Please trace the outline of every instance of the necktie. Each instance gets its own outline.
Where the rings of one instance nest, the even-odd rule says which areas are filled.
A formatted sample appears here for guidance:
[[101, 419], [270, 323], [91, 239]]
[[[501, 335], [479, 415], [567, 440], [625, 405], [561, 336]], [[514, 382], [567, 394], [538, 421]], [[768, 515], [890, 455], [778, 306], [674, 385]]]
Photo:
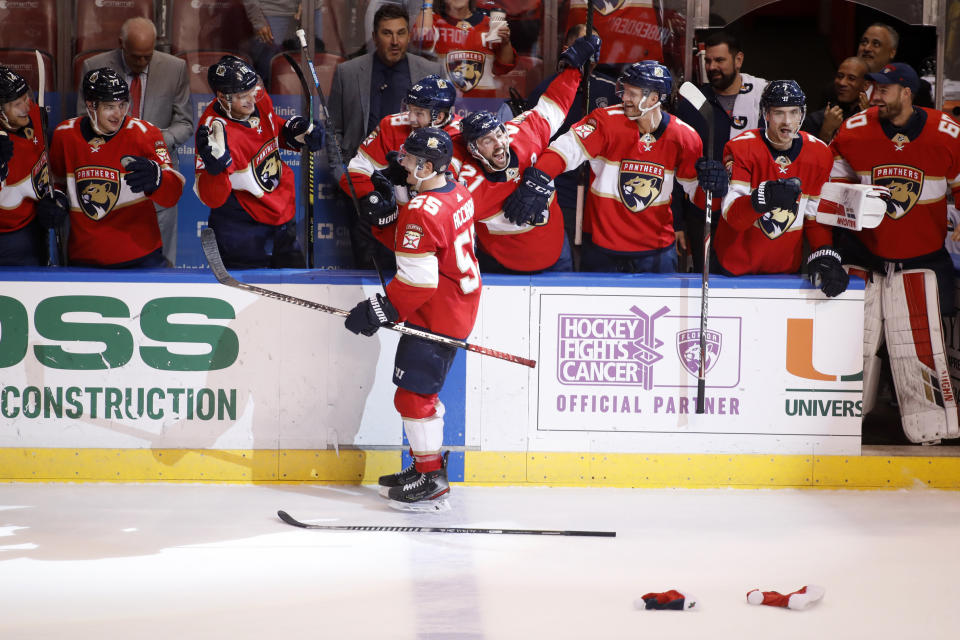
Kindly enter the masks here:
[[131, 106], [130, 115], [137, 118], [140, 118], [141, 93], [141, 83], [140, 74], [133, 74], [130, 86]]

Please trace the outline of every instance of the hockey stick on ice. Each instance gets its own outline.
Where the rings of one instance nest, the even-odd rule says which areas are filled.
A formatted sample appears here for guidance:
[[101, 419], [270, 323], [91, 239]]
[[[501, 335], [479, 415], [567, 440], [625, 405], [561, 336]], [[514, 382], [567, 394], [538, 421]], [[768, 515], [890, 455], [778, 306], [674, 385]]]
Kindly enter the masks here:
[[[316, 233], [314, 215], [315, 198], [314, 185], [315, 162], [314, 153], [304, 147], [302, 154], [306, 161], [304, 170], [306, 174], [304, 181], [307, 203], [306, 202], [305, 222], [307, 234], [306, 251], [306, 262], [308, 269], [313, 267], [314, 242]], [[300, 82], [303, 94], [307, 101], [308, 118], [311, 126], [315, 116], [313, 94], [308, 85], [299, 64], [288, 53], [282, 55], [295, 72]]]
[[[201, 232], [202, 248], [213, 274], [221, 284], [292, 304], [344, 317], [349, 315], [348, 311], [306, 300], [241, 282], [232, 277], [224, 266], [218, 247], [214, 231], [208, 227]], [[536, 368], [536, 361], [470, 343], [427, 331], [410, 327], [402, 323], [384, 325], [385, 328], [404, 334], [445, 345], [523, 365], [532, 368]]]
[[[700, 352], [699, 359], [696, 406], [696, 414], [703, 414], [705, 409], [705, 383], [707, 354], [706, 339], [708, 312], [709, 278], [709, 270], [711, 243], [712, 192], [706, 191], [703, 260], [699, 345]], [[705, 119], [707, 130], [707, 138], [705, 142], [704, 155], [709, 159], [713, 159], [714, 131], [713, 106], [696, 86], [689, 82], [684, 82], [679, 90], [680, 95], [690, 102]]]
[[[334, 125], [330, 121], [328, 106], [322, 90], [317, 72], [313, 61], [308, 51], [305, 32], [302, 28], [295, 31], [300, 43], [302, 57], [306, 62], [310, 71], [320, 102], [324, 123], [333, 142], [334, 153], [337, 164], [344, 174], [346, 178], [355, 212], [362, 223], [362, 218], [358, 196], [347, 166], [342, 155], [339, 136]], [[387, 287], [382, 271], [377, 263], [375, 256], [370, 256], [384, 291]]]
[[[43, 56], [39, 50], [35, 50], [38, 72], [37, 105], [40, 110], [42, 135], [44, 142], [44, 152], [46, 156], [47, 166], [47, 195], [53, 197], [52, 175], [50, 169], [50, 145], [47, 124], [48, 119], [45, 104], [45, 63]], [[64, 262], [63, 249], [60, 230], [56, 225], [48, 230], [48, 259], [50, 266], [62, 266]]]
[[335, 531], [403, 532], [418, 533], [490, 534], [541, 535], [560, 536], [605, 537], [616, 537], [616, 532], [608, 531], [545, 530], [529, 529], [462, 528], [454, 527], [387, 526], [337, 525], [322, 525], [305, 523], [297, 520], [281, 509], [277, 514], [280, 519], [287, 524], [297, 527], [308, 529], [317, 529]]

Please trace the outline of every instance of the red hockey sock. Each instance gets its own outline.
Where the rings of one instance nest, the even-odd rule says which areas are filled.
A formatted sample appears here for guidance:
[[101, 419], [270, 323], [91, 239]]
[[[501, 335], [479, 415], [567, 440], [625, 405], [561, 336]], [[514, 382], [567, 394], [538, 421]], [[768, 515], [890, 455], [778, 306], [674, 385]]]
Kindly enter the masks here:
[[664, 592], [653, 592], [645, 594], [640, 599], [636, 600], [634, 604], [636, 609], [659, 610], [689, 610], [697, 607], [697, 599], [689, 594], [682, 593], [676, 590], [671, 590]]
[[423, 473], [440, 470], [443, 464], [443, 456], [439, 453], [434, 454], [420, 455], [414, 456], [414, 462], [415, 468], [418, 472]]
[[818, 601], [823, 597], [825, 590], [821, 587], [814, 585], [808, 585], [785, 595], [775, 591], [768, 591], [762, 592], [758, 589], [754, 589], [747, 593], [747, 600], [749, 604], [773, 606], [801, 610]]

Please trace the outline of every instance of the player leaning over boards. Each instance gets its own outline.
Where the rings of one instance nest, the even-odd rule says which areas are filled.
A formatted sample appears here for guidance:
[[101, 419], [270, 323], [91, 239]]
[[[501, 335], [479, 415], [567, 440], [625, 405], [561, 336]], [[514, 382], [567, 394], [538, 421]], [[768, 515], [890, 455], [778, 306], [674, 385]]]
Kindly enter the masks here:
[[815, 137], [799, 130], [806, 112], [805, 94], [794, 80], [775, 80], [765, 86], [759, 106], [766, 126], [745, 132], [728, 142], [724, 149], [724, 161], [730, 176], [730, 187], [723, 200], [722, 213], [713, 243], [716, 262], [712, 270], [727, 275], [796, 273], [801, 267], [804, 236], [812, 250], [807, 262], [812, 277], [826, 295], [832, 297], [845, 291], [849, 278], [841, 263], [840, 255], [832, 246], [832, 231], [815, 220], [822, 185], [828, 180], [833, 158], [826, 144]]
[[275, 113], [270, 98], [260, 85], [258, 75], [246, 62], [234, 56], [226, 55], [208, 69], [208, 83], [216, 98], [202, 114], [196, 136], [196, 180], [194, 188], [201, 201], [210, 208], [209, 226], [216, 232], [217, 242], [225, 265], [229, 268], [297, 268], [306, 266], [304, 253], [296, 236], [295, 211], [295, 186], [292, 172], [279, 156], [280, 147], [298, 152], [305, 147], [312, 152], [322, 148], [324, 131], [321, 123], [298, 116], [285, 120]]
[[532, 220], [543, 211], [553, 193], [552, 178], [589, 160], [592, 180], [585, 207], [585, 216], [592, 226], [592, 242], [584, 246], [581, 266], [584, 271], [643, 272], [676, 272], [678, 262], [672, 213], [670, 205], [674, 180], [678, 180], [692, 199], [697, 189], [696, 162], [702, 151], [701, 139], [691, 127], [660, 109], [673, 90], [670, 72], [658, 62], [648, 60], [629, 65], [618, 79], [618, 95], [622, 96], [623, 104], [594, 110], [553, 143], [533, 167], [527, 168], [517, 189], [504, 201], [503, 210], [507, 219]]
[[[473, 328], [479, 304], [481, 280], [474, 252], [473, 199], [465, 187], [447, 178], [444, 172], [452, 158], [453, 150], [450, 136], [441, 129], [427, 127], [414, 130], [401, 147], [398, 161], [407, 171], [407, 185], [419, 194], [400, 209], [395, 229], [394, 247], [398, 270], [386, 288], [385, 295], [378, 294], [356, 305], [345, 320], [345, 327], [355, 333], [371, 336], [385, 323], [401, 321], [458, 339], [465, 339]], [[401, 416], [414, 459], [413, 465], [395, 474], [381, 477], [379, 483], [394, 507], [419, 510], [430, 510], [442, 507], [449, 490], [442, 453], [444, 408], [438, 395], [456, 352], [455, 348], [402, 335], [397, 348], [393, 380], [397, 387], [394, 403]]]
[[123, 77], [109, 67], [89, 71], [83, 78], [82, 89], [87, 115], [70, 119], [56, 128], [52, 138], [50, 165], [55, 183], [65, 186], [70, 203], [69, 264], [118, 268], [122, 267], [157, 268], [165, 266], [161, 238], [154, 203], [164, 207], [174, 206], [182, 193], [184, 178], [170, 166], [170, 157], [160, 129], [150, 123], [127, 115], [129, 106], [129, 89]]
[[0, 266], [36, 266], [47, 263], [45, 229], [60, 225], [67, 216], [66, 195], [58, 191], [51, 195], [49, 189], [49, 175], [44, 141], [48, 132], [43, 130], [40, 108], [33, 102], [27, 82], [17, 73], [0, 64]]
[[951, 190], [956, 201], [960, 201], [960, 125], [941, 111], [913, 106], [913, 100], [920, 83], [915, 71], [905, 63], [892, 63], [867, 77], [876, 83], [869, 109], [846, 120], [830, 145], [835, 157], [831, 177], [836, 180], [886, 186], [892, 194], [884, 220], [874, 228], [842, 235], [841, 254], [851, 273], [865, 278], [863, 415], [867, 415], [875, 401], [880, 368], [877, 352], [885, 338], [904, 431], [912, 442], [930, 444], [959, 436], [957, 407], [946, 362], [941, 317], [953, 314], [954, 278], [952, 262], [943, 245], [947, 228], [946, 193]]

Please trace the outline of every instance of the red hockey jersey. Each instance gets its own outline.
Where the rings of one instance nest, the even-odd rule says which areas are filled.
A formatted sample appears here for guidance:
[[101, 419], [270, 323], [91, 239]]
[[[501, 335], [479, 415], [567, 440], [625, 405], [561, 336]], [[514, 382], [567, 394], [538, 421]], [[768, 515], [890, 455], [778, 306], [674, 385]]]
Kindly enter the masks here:
[[22, 228], [34, 218], [34, 202], [48, 192], [49, 176], [40, 109], [34, 102], [29, 111], [30, 124], [15, 132], [7, 132], [13, 145], [13, 155], [8, 164], [8, 174], [4, 182], [0, 184], [0, 233], [12, 232]]
[[550, 84], [533, 110], [527, 111], [504, 125], [511, 137], [511, 162], [505, 170], [491, 173], [485, 171], [480, 161], [471, 155], [462, 139], [455, 144], [455, 153], [463, 162], [460, 174], [461, 181], [473, 195], [475, 204], [476, 233], [480, 247], [504, 266], [515, 271], [538, 271], [546, 269], [556, 263], [562, 250], [564, 231], [563, 216], [555, 197], [551, 198], [548, 218], [543, 224], [518, 226], [503, 216], [503, 202], [516, 188], [525, 170], [534, 164], [547, 146], [551, 137], [562, 124], [575, 96], [582, 75], [577, 69], [567, 69]]
[[[170, 157], [161, 132], [156, 126], [137, 118], [126, 117], [118, 132], [109, 137], [100, 136], [93, 132], [88, 117], [69, 119], [57, 127], [52, 136], [50, 167], [56, 183], [65, 186], [71, 209], [68, 253], [70, 262], [108, 266], [136, 260], [160, 248], [162, 244], [154, 203], [169, 208], [178, 202], [183, 189], [184, 177], [170, 167]], [[141, 156], [158, 163], [162, 168], [161, 186], [150, 195], [132, 192], [123, 179], [125, 172], [121, 167], [121, 158], [127, 155]]]
[[597, 246], [613, 251], [640, 252], [666, 248], [676, 240], [670, 205], [674, 180], [678, 181], [692, 200], [697, 190], [695, 162], [701, 156], [702, 146], [699, 136], [689, 125], [665, 112], [657, 129], [651, 134], [642, 135], [636, 123], [625, 117], [622, 104], [594, 110], [553, 143], [535, 166], [554, 177], [589, 160], [592, 178], [590, 190], [585, 206], [585, 216], [591, 220], [592, 240]]
[[210, 103], [201, 116], [199, 124], [209, 126], [215, 118], [223, 122], [232, 163], [225, 171], [217, 175], [207, 174], [200, 156], [196, 155], [196, 180], [193, 189], [202, 202], [211, 209], [223, 206], [232, 192], [243, 209], [255, 220], [268, 225], [282, 225], [295, 217], [295, 185], [292, 171], [282, 160], [279, 153], [281, 147], [292, 148], [282, 143], [281, 130], [286, 120], [275, 113], [269, 95], [260, 90], [254, 114], [247, 121], [237, 121], [225, 116], [216, 100]]
[[952, 191], [955, 201], [960, 200], [960, 125], [946, 114], [933, 109], [917, 108], [926, 114], [926, 123], [913, 139], [900, 132], [889, 138], [880, 124], [877, 107], [873, 107], [846, 120], [830, 144], [834, 157], [831, 180], [882, 185], [891, 189], [893, 206], [879, 226], [857, 232], [859, 238], [874, 255], [890, 260], [905, 259], [929, 254], [943, 247], [947, 228], [946, 193]]
[[397, 272], [385, 291], [403, 320], [458, 339], [465, 339], [472, 330], [478, 310], [481, 288], [481, 276], [474, 252], [474, 201], [466, 188], [456, 182], [448, 182], [444, 188], [422, 192], [401, 208], [396, 228], [395, 245]]
[[570, 7], [566, 24], [566, 31], [576, 24], [586, 24], [586, 13], [591, 1], [596, 5], [593, 21], [594, 30], [601, 38], [603, 43], [599, 62], [608, 64], [631, 63], [649, 59], [663, 61], [662, 31], [652, 0], [604, 0], [600, 2], [593, 0], [570, 0]]
[[516, 66], [503, 64], [496, 61], [496, 49], [503, 46], [511, 46], [509, 42], [490, 42], [490, 21], [488, 16], [480, 12], [475, 12], [471, 17], [465, 20], [444, 17], [434, 14], [434, 25], [432, 30], [428, 31], [420, 44], [424, 51], [437, 57], [445, 67], [447, 76], [452, 79], [456, 73], [462, 78], [462, 86], [457, 83], [461, 93], [466, 97], [493, 97], [497, 96], [499, 86], [495, 76], [507, 73]]
[[[795, 273], [801, 268], [804, 232], [812, 249], [831, 244], [832, 231], [815, 221], [822, 184], [828, 180], [832, 164], [832, 155], [824, 142], [802, 131], [790, 150], [775, 151], [765, 142], [763, 130], [753, 129], [729, 141], [724, 149], [724, 161], [731, 176], [729, 189], [723, 200], [722, 211], [713, 242], [713, 248], [721, 265], [733, 275]], [[800, 178], [802, 193], [796, 213], [779, 209], [767, 214], [756, 213], [751, 203], [751, 193], [763, 181], [792, 178]]]

